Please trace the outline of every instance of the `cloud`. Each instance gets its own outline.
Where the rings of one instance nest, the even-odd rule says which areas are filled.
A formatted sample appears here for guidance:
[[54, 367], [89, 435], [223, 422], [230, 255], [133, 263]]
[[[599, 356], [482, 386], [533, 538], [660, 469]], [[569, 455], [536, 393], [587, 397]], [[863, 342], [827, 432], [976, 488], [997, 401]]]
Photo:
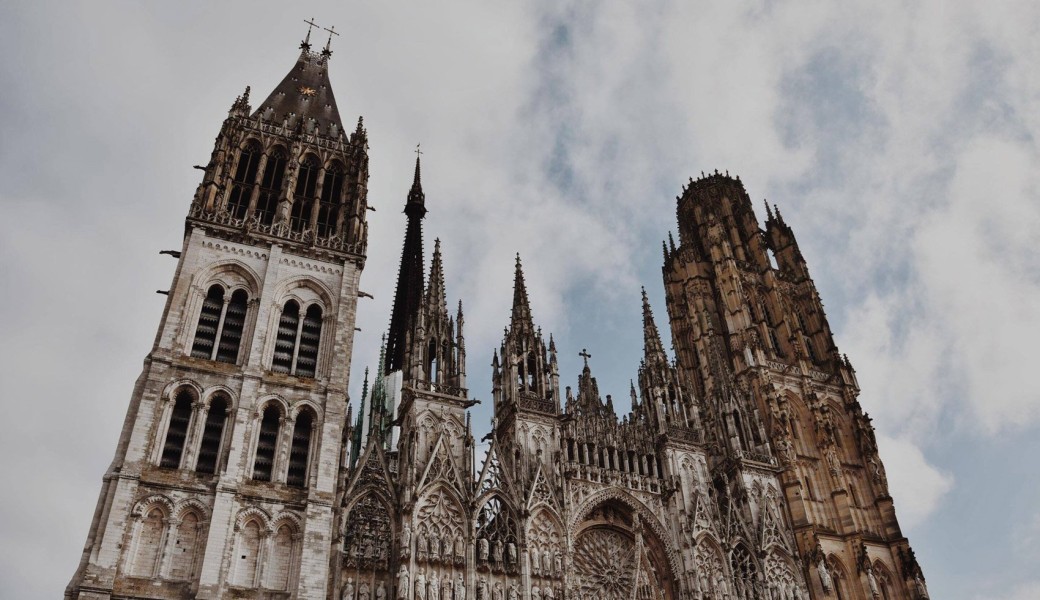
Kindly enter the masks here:
[[936, 510], [943, 497], [953, 488], [954, 479], [951, 474], [939, 470], [930, 464], [918, 446], [911, 441], [879, 435], [878, 440], [880, 454], [885, 465], [891, 493], [895, 501], [900, 524], [903, 528], [912, 529], [918, 526]]

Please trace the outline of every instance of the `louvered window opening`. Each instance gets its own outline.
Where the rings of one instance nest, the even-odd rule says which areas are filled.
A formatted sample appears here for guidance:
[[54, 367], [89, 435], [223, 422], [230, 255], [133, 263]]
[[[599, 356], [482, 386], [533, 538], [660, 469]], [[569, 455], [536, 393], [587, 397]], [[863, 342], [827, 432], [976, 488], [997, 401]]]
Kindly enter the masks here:
[[285, 173], [286, 159], [283, 151], [277, 149], [268, 159], [261, 183], [256, 210], [259, 221], [265, 225], [269, 225], [273, 222]]
[[310, 412], [304, 411], [297, 416], [292, 436], [287, 477], [287, 485], [298, 487], [306, 487], [306, 481], [312, 430], [314, 421]]
[[227, 306], [216, 356], [217, 361], [235, 364], [237, 362], [245, 323], [248, 300], [247, 293], [243, 290], [238, 290], [233, 293], [230, 301]]
[[192, 348], [191, 355], [196, 358], [211, 359], [213, 352], [220, 320], [221, 313], [224, 305], [224, 289], [218, 285], [214, 285], [209, 288], [201, 310]]
[[251, 198], [253, 186], [256, 180], [261, 152], [258, 146], [250, 145], [241, 152], [235, 175], [233, 179], [231, 192], [228, 202], [227, 210], [237, 219], [242, 219], [246, 216]]
[[310, 224], [312, 209], [315, 199], [319, 170], [319, 166], [314, 156], [308, 156], [299, 169], [294, 195], [290, 226], [293, 231], [301, 232], [308, 228]]
[[253, 472], [253, 479], [259, 481], [271, 481], [280, 427], [280, 415], [276, 406], [268, 406], [264, 411], [259, 432]]
[[325, 237], [337, 233], [337, 209], [340, 204], [344, 178], [340, 164], [335, 164], [325, 173], [317, 221], [317, 237]]
[[299, 346], [296, 363], [296, 375], [303, 377], [314, 377], [316, 373], [317, 360], [318, 356], [322, 321], [322, 311], [317, 305], [313, 305], [308, 308], [301, 329]]
[[288, 374], [292, 372], [293, 358], [299, 327], [299, 305], [291, 299], [285, 305], [279, 319], [272, 366], [272, 371]]
[[196, 465], [196, 472], [207, 474], [215, 474], [227, 415], [227, 402], [221, 395], [212, 399], [207, 415]]
[[179, 468], [191, 417], [192, 407], [192, 395], [186, 391], [182, 391], [176, 397], [174, 406], [171, 414], [161, 458], [160, 466], [167, 468]]

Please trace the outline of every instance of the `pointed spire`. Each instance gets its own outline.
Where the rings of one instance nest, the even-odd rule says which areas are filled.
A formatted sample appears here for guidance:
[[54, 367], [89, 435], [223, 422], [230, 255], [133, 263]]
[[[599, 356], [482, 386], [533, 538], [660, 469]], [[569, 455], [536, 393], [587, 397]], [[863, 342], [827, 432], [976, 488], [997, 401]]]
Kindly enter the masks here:
[[774, 217], [772, 210], [769, 205], [768, 201], [764, 199], [763, 198], [763, 202], [765, 206], [767, 213], [767, 220], [772, 220]]
[[447, 314], [445, 288], [439, 237], [436, 238], [429, 276], [426, 297], [427, 310], [432, 309]]
[[673, 236], [671, 231], [669, 231], [668, 236], [669, 248], [671, 253], [675, 252], [676, 248]]
[[515, 331], [519, 328], [525, 326], [530, 330], [533, 330], [533, 322], [519, 253], [517, 253], [516, 258], [513, 301], [510, 328]]
[[668, 363], [658, 329], [655, 323], [652, 311], [645, 288], [645, 286], [642, 290], [643, 327], [644, 329], [644, 360], [647, 365], [662, 362]]
[[384, 366], [384, 374], [405, 369], [405, 358], [407, 350], [407, 337], [417, 319], [425, 289], [422, 232], [422, 220], [426, 213], [419, 175], [419, 158], [417, 154], [415, 176], [404, 211], [407, 216], [407, 224], [391, 320]]

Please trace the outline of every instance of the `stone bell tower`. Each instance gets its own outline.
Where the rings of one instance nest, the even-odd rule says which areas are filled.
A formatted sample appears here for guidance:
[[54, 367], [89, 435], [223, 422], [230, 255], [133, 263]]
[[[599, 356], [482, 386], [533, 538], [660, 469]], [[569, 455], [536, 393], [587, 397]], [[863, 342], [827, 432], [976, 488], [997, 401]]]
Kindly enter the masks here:
[[66, 598], [326, 598], [332, 545], [333, 504], [348, 404], [347, 393], [360, 274], [365, 262], [368, 165], [367, 138], [360, 118], [354, 130], [345, 130], [329, 80], [330, 45], [314, 52], [308, 32], [294, 66], [262, 103], [250, 107], [249, 87], [232, 105], [190, 206], [178, 262], [156, 337], [134, 389], [113, 462], [104, 476], [100, 496], [80, 564], [66, 591]]

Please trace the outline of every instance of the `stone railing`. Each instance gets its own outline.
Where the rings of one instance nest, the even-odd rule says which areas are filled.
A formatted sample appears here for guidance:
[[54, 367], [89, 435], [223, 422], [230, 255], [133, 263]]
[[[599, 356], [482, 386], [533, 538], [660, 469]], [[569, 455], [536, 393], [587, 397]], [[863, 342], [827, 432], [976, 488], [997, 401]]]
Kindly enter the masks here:
[[667, 432], [668, 436], [677, 440], [688, 442], [696, 443], [700, 441], [700, 436], [697, 430], [691, 428], [675, 425], [669, 425]]
[[746, 450], [741, 451], [739, 456], [744, 460], [765, 464], [772, 466], [776, 466], [776, 462], [775, 458], [767, 454], [763, 453]]
[[554, 402], [550, 400], [541, 398], [536, 394], [532, 392], [522, 392], [520, 395], [519, 404], [520, 408], [547, 414], [556, 414], [556, 406]]
[[348, 242], [345, 234], [332, 235], [325, 237], [317, 237], [312, 230], [293, 231], [286, 222], [262, 224], [257, 217], [247, 220], [234, 217], [231, 213], [225, 210], [209, 211], [205, 210], [201, 203], [196, 201], [192, 203], [188, 217], [195, 220], [236, 229], [240, 229], [247, 233], [276, 237], [314, 247], [363, 256], [367, 248], [365, 242]]
[[445, 395], [466, 398], [468, 394], [467, 388], [441, 383], [421, 380], [414, 383], [414, 388], [417, 390], [427, 391]]

